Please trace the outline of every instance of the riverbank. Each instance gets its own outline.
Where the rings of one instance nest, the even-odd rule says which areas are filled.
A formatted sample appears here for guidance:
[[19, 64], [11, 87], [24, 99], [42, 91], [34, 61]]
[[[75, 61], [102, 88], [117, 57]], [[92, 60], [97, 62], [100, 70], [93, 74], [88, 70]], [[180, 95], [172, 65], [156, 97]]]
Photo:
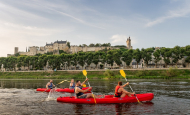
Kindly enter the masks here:
[[[76, 78], [80, 79], [84, 78], [82, 71], [73, 71], [69, 70], [71, 71], [55, 71], [57, 72], [52, 71], [48, 71], [44, 72], [40, 71], [36, 72], [0, 72], [0, 79], [68, 79], [69, 78], [78, 79]], [[190, 79], [190, 70], [188, 69], [181, 69], [169, 68], [171, 69], [153, 70], [124, 70], [127, 76], [125, 76], [129, 79]], [[93, 71], [95, 70], [91, 71], [89, 69], [88, 74], [88, 78], [95, 79], [122, 79], [122, 76], [120, 75], [119, 70], [115, 70]]]

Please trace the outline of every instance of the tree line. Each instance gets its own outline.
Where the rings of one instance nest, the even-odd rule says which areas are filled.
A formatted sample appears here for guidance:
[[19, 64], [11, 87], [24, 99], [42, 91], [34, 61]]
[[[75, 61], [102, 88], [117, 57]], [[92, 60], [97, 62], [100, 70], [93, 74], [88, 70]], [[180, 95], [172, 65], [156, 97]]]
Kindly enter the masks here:
[[43, 70], [47, 65], [48, 64], [50, 69], [58, 69], [62, 68], [67, 69], [71, 69], [71, 65], [75, 67], [75, 70], [78, 64], [84, 68], [84, 66], [89, 67], [92, 63], [96, 65], [96, 69], [98, 65], [101, 61], [102, 66], [104, 66], [104, 64], [110, 64], [112, 69], [114, 62], [119, 66], [119, 68], [124, 65], [121, 63], [124, 62], [125, 63], [127, 68], [129, 68], [132, 61], [134, 58], [136, 61], [137, 67], [138, 69], [138, 63], [139, 63], [143, 60], [146, 68], [151, 60], [155, 63], [155, 67], [157, 67], [158, 61], [163, 60], [166, 68], [168, 64], [175, 64], [177, 65], [179, 61], [180, 60], [185, 57], [185, 63], [189, 64], [190, 62], [190, 45], [189, 45], [185, 47], [176, 46], [173, 48], [165, 48], [165, 47], [157, 49], [153, 48], [145, 48], [147, 49], [142, 48], [141, 50], [137, 48], [138, 49], [128, 49], [122, 48], [118, 49], [108, 50], [107, 49], [95, 52], [80, 52], [72, 54], [68, 54], [64, 52], [59, 55], [54, 55], [51, 53], [43, 54], [38, 54], [35, 56], [21, 56], [1, 57], [0, 60], [0, 65], [4, 65], [2, 66], [7, 70], [17, 71], [16, 70], [16, 66], [20, 71], [21, 67], [26, 67], [31, 69], [32, 70]]

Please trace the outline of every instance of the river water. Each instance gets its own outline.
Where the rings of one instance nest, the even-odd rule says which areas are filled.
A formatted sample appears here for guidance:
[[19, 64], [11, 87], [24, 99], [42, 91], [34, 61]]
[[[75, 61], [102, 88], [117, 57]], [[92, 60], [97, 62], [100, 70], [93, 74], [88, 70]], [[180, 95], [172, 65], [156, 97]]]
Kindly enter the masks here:
[[[99, 114], [101, 115], [106, 114], [110, 115], [130, 114], [134, 115], [143, 114], [159, 115], [162, 114], [170, 114], [183, 115], [190, 114], [190, 80], [143, 80], [137, 79], [133, 80], [129, 79], [129, 81], [133, 89], [137, 93], [144, 93], [151, 92], [155, 95], [154, 99], [150, 102], [145, 102], [142, 104], [135, 103], [117, 104], [101, 104], [97, 105], [79, 104], [75, 104], [61, 103], [56, 101], [56, 98], [48, 98], [49, 93], [37, 92], [34, 89], [44, 87], [49, 80], [0, 80], [0, 114], [3, 115], [44, 115], [48, 114], [52, 115], [71, 114], [78, 114], [76, 115], [85, 114]], [[93, 88], [93, 92], [98, 95], [103, 94], [113, 94], [114, 88], [117, 84], [117, 80], [94, 80], [89, 82]], [[53, 93], [53, 97], [66, 96], [71, 94], [65, 93]], [[69, 83], [65, 82], [58, 87], [64, 88], [68, 87]], [[63, 80], [54, 80], [55, 84]], [[126, 90], [130, 91], [129, 87], [125, 87]]]

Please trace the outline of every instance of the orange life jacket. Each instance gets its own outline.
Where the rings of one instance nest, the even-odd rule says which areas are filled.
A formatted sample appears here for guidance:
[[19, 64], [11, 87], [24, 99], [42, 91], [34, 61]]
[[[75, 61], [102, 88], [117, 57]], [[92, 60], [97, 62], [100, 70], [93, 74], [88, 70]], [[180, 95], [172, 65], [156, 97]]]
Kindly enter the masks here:
[[120, 87], [118, 84], [115, 89], [115, 96], [121, 96], [122, 94], [122, 92], [119, 93], [118, 91]]

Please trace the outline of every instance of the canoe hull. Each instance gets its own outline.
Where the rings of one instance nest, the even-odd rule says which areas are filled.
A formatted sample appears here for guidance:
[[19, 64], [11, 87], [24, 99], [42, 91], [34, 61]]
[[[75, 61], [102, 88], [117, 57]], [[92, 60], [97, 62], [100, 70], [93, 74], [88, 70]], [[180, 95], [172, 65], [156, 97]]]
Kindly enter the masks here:
[[[64, 88], [65, 89], [59, 88], [56, 89], [57, 92], [61, 92], [74, 93], [74, 89]], [[36, 91], [46, 92], [50, 92], [51, 89], [48, 89], [48, 90], [45, 88], [37, 88]], [[88, 87], [84, 87], [86, 88], [82, 88], [83, 90], [88, 89]], [[91, 90], [87, 91], [90, 92], [91, 92]]]
[[[118, 103], [133, 103], [137, 102], [137, 100], [135, 96], [133, 94], [132, 97], [125, 96], [127, 97], [121, 98], [113, 97], [113, 95], [106, 95], [105, 98], [96, 98], [96, 103], [99, 104], [104, 104], [111, 103], [109, 104], [113, 103], [111, 104]], [[93, 98], [79, 99], [78, 99], [74, 97], [61, 97], [57, 98], [58, 103], [59, 102], [70, 103], [85, 104], [95, 104], [95, 102]], [[152, 93], [146, 93], [144, 94], [136, 94], [137, 98], [138, 96], [139, 101], [150, 101], [154, 98], [154, 94]]]

